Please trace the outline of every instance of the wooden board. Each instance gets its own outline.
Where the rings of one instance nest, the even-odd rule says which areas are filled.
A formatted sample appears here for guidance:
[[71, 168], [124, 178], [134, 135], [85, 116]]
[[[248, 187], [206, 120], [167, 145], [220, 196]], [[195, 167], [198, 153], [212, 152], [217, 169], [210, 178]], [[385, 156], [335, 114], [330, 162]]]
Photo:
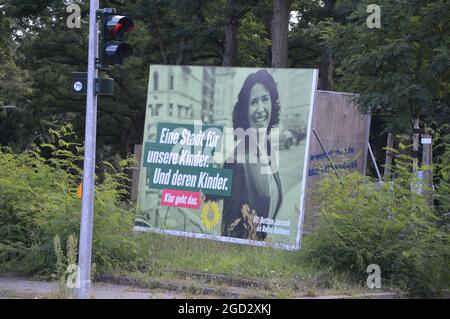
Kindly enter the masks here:
[[316, 103], [313, 114], [312, 127], [316, 132], [323, 145], [325, 152], [321, 147], [317, 138], [313, 132], [311, 132], [309, 151], [307, 186], [305, 206], [305, 214], [303, 226], [304, 233], [308, 233], [315, 227], [317, 220], [317, 205], [311, 195], [312, 191], [327, 172], [332, 172], [330, 162], [325, 153], [326, 152], [337, 171], [345, 170], [350, 171], [357, 171], [365, 175], [367, 160], [368, 145], [370, 126], [370, 116], [360, 114], [356, 105], [352, 102], [353, 94], [338, 92], [322, 91], [318, 90], [316, 93]]

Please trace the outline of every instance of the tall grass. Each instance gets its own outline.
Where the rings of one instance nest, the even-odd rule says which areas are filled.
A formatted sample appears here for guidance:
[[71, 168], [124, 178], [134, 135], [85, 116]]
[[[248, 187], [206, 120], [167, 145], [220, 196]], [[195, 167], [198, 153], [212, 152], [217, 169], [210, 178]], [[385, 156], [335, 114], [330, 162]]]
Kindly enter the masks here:
[[[54, 251], [53, 239], [58, 236], [61, 242], [66, 242], [70, 235], [79, 233], [81, 202], [76, 196], [76, 190], [81, 180], [82, 174], [81, 166], [83, 149], [77, 141], [70, 124], [59, 129], [50, 131], [50, 141], [21, 154], [15, 154], [9, 149], [0, 147], [0, 272], [35, 275], [49, 277], [53, 272], [58, 256]], [[130, 165], [130, 161], [123, 161], [118, 169], [108, 164], [104, 181], [96, 185], [93, 243], [93, 260], [101, 271], [110, 271], [119, 267], [125, 267], [137, 260], [139, 245], [136, 233], [132, 231], [134, 212], [121, 202], [125, 188], [127, 176], [124, 170]]]
[[[419, 179], [412, 172], [412, 159], [403, 151], [408, 146], [400, 146], [404, 149], [396, 151], [396, 162], [392, 169], [395, 175], [394, 179], [381, 185], [356, 173], [337, 177], [331, 174], [321, 184], [316, 194], [320, 207], [319, 225], [308, 241], [308, 254], [321, 265], [330, 267], [336, 271], [350, 273], [356, 280], [365, 281], [368, 275], [366, 271], [368, 265], [375, 264], [380, 266], [384, 282], [396, 284], [413, 295], [430, 296], [437, 296], [445, 289], [450, 288], [450, 239], [448, 229], [448, 220], [444, 217], [448, 212], [449, 184], [449, 163], [438, 159], [434, 171], [436, 177], [436, 189], [426, 190], [434, 193], [437, 205], [429, 205], [423, 193], [419, 192], [420, 186]], [[440, 157], [448, 158], [450, 151], [450, 144], [444, 144]], [[422, 191], [427, 189], [422, 185]]]

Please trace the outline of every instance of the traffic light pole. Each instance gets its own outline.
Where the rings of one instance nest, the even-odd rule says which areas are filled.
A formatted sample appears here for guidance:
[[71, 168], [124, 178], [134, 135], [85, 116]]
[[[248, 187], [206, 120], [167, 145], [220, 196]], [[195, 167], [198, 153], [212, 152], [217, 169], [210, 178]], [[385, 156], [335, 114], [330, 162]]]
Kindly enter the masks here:
[[99, 0], [90, 0], [89, 33], [88, 65], [87, 84], [86, 114], [85, 135], [84, 168], [81, 217], [79, 249], [79, 265], [77, 295], [79, 299], [90, 299], [91, 273], [92, 242], [93, 224], [94, 194], [95, 159], [96, 143], [97, 100], [97, 96], [95, 88], [95, 80], [98, 76], [98, 71], [96, 68], [96, 61], [98, 46], [98, 31], [96, 14], [99, 7]]

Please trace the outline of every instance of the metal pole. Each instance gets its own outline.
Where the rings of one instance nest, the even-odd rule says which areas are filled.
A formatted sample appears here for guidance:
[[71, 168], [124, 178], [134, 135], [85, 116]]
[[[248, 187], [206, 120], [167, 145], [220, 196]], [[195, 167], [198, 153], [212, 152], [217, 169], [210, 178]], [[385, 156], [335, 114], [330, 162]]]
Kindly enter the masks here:
[[368, 147], [371, 158], [377, 174], [378, 178], [381, 183], [383, 183], [383, 181], [375, 158], [372, 150], [371, 147], [370, 143], [368, 141]]
[[92, 242], [94, 194], [95, 159], [96, 139], [97, 98], [94, 85], [95, 80], [98, 76], [98, 72], [95, 66], [95, 62], [97, 54], [98, 32], [96, 14], [99, 7], [99, 0], [90, 0], [89, 32], [88, 66], [87, 85], [86, 114], [85, 137], [84, 168], [82, 202], [80, 231], [79, 254], [79, 285], [77, 291], [77, 297], [80, 299], [86, 299], [90, 298], [90, 289]]
[[427, 200], [428, 205], [433, 206], [433, 187], [432, 178], [433, 180], [432, 173], [432, 135], [428, 134], [422, 134], [422, 145], [423, 151], [422, 155], [423, 175], [422, 187], [424, 196]]
[[394, 146], [395, 138], [394, 134], [391, 132], [389, 132], [387, 138], [386, 155], [385, 159], [384, 172], [384, 179], [387, 181], [391, 179], [391, 169], [393, 158], [393, 154], [392, 150]]
[[324, 146], [315, 129], [313, 128], [312, 130], [319, 144], [328, 160], [333, 171], [339, 179], [339, 174], [337, 173], [337, 169], [335, 168], [331, 159], [329, 156], [327, 151]]
[[413, 155], [412, 153], [413, 160], [413, 164], [412, 171], [414, 175], [417, 174], [419, 160], [418, 162], [419, 156], [418, 158], [419, 150], [419, 141], [420, 123], [418, 118], [413, 120], [413, 132], [414, 130], [413, 137]]
[[[413, 120], [413, 144], [412, 157], [413, 161], [412, 172], [414, 176], [417, 176], [419, 169], [419, 143], [420, 123], [418, 118]], [[416, 194], [419, 193], [419, 189], [418, 185], [411, 184], [411, 191]]]

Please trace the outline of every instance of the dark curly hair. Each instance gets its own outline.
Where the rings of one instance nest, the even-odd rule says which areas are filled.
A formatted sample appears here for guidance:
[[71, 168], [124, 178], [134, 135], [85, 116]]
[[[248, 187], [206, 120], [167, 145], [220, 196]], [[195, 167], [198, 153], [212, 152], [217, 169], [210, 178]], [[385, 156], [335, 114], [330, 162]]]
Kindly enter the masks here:
[[272, 106], [271, 111], [271, 116], [268, 127], [268, 134], [271, 128], [275, 127], [279, 122], [280, 107], [279, 100], [279, 94], [273, 78], [264, 68], [247, 76], [241, 89], [238, 95], [238, 100], [233, 109], [233, 125], [234, 129], [241, 127], [245, 130], [250, 127], [248, 115], [250, 92], [254, 85], [258, 83], [262, 84], [269, 92]]

